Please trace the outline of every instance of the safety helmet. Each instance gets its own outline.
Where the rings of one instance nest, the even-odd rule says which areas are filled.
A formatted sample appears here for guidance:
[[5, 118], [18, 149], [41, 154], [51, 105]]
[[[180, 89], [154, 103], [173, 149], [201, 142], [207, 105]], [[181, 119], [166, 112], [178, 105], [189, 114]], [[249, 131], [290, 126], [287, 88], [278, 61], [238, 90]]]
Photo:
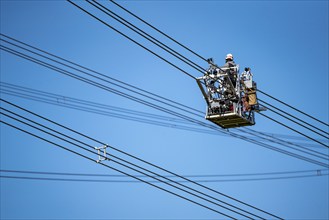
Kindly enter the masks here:
[[225, 59], [228, 60], [233, 60], [233, 55], [229, 53], [230, 54], [227, 54]]

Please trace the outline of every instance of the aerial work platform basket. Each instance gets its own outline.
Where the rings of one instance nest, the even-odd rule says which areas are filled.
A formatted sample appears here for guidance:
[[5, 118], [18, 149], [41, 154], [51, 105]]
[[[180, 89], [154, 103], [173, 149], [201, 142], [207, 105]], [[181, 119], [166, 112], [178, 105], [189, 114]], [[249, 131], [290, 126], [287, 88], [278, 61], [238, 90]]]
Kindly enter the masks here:
[[249, 119], [253, 119], [253, 117], [247, 118], [242, 116], [237, 113], [231, 112], [233, 113], [228, 113], [220, 115], [206, 115], [206, 119], [220, 126], [221, 127], [226, 129], [231, 128], [246, 126], [251, 126], [255, 124], [255, 122]]
[[207, 109], [205, 119], [206, 119], [225, 129], [239, 127], [255, 125], [255, 112], [261, 111], [266, 109], [260, 109], [257, 102], [256, 89], [257, 91], [256, 84], [253, 80], [250, 68], [245, 68], [245, 70], [240, 77], [239, 72], [239, 66], [237, 65], [233, 67], [220, 67], [210, 62], [210, 66], [204, 76], [197, 78], [197, 82], [200, 89], [207, 104]]

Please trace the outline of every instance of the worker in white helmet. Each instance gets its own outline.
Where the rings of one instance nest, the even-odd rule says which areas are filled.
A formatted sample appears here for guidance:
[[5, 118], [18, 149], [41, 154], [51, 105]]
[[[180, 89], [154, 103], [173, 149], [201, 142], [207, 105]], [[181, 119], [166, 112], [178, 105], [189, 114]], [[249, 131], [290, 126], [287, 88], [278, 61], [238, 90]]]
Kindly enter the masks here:
[[228, 60], [229, 61], [233, 61], [233, 56], [230, 52], [229, 54], [227, 54], [225, 59], [227, 63]]
[[227, 54], [225, 58], [225, 62], [224, 67], [228, 68], [232, 68], [228, 71], [227, 72], [228, 74], [234, 87], [236, 86], [237, 74], [237, 70], [233, 67], [236, 67], [236, 65], [233, 59], [233, 55], [230, 53], [228, 54]]

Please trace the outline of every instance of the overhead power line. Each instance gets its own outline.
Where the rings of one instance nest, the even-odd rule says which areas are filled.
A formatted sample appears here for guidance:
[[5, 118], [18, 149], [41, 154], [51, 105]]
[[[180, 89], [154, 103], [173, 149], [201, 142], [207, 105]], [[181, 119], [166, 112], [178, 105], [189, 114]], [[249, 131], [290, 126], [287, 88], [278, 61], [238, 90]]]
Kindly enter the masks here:
[[[278, 140], [275, 138], [270, 139], [268, 140], [273, 142], [289, 148], [306, 154], [329, 161], [329, 155], [321, 153], [317, 151], [307, 148], [306, 148], [302, 146], [298, 146], [298, 148], [297, 148], [293, 146], [289, 146], [284, 142], [281, 141], [283, 140]], [[254, 133], [254, 131], [247, 128], [246, 127], [244, 131], [248, 133], [248, 134], [252, 134], [257, 137], [260, 137], [260, 135], [256, 133]], [[237, 130], [241, 130], [243, 129], [237, 128]]]
[[[180, 129], [191, 131], [211, 134], [215, 135], [220, 133], [206, 130], [174, 124], [165, 123], [160, 121], [156, 121], [132, 116], [127, 116], [123, 114], [112, 113], [109, 111], [104, 111], [104, 109], [116, 110], [116, 111], [132, 113], [132, 115], [137, 115], [139, 114], [143, 116], [152, 117], [156, 119], [162, 119], [166, 121], [174, 121], [178, 119], [161, 116], [154, 115], [130, 110], [121, 108], [116, 108], [109, 106], [105, 105], [101, 105], [93, 102], [87, 102], [82, 100], [74, 99], [68, 97], [56, 95], [50, 93], [46, 93], [46, 97], [49, 96], [54, 99], [42, 98], [38, 96], [35, 96], [23, 93], [15, 92], [1, 88], [1, 93], [29, 99], [46, 103], [70, 108], [83, 111], [119, 118], [150, 124]], [[296, 144], [290, 143], [289, 144], [299, 147], [297, 148], [291, 147], [286, 145], [286, 141], [281, 140], [272, 136], [267, 141], [278, 143], [285, 146], [298, 151], [320, 158], [327, 160], [329, 156], [325, 154], [304, 147]], [[252, 130], [245, 127], [247, 133], [256, 137], [259, 136]], [[80, 104], [84, 104], [101, 107], [99, 110], [97, 108], [83, 107]], [[32, 92], [39, 94], [41, 91], [36, 90], [32, 90]], [[21, 91], [22, 89], [27, 90], [27, 88], [23, 87], [18, 87]], [[1, 83], [1, 86], [8, 86], [7, 84]], [[78, 103], [79, 105], [70, 104], [73, 100], [73, 103]], [[184, 121], [180, 122], [184, 124]], [[305, 150], [300, 150], [299, 148], [303, 149]], [[239, 131], [241, 129], [236, 129]], [[266, 135], [265, 133], [261, 135]]]
[[[149, 23], [142, 19], [138, 16], [125, 8], [119, 4], [112, 0], [109, 0], [109, 1], [123, 10], [134, 17], [141, 21], [145, 24], [158, 32], [169, 39], [198, 57], [204, 61], [208, 62], [208, 60], [196, 53], [196, 52], [185, 46], [160, 30]], [[322, 121], [300, 110], [278, 99], [258, 89], [257, 88], [258, 91], [267, 96], [289, 107], [295, 110], [296, 111], [301, 113], [327, 126], [329, 126], [329, 124]], [[313, 127], [315, 127], [311, 125], [309, 123], [308, 125]], [[328, 134], [328, 132], [324, 132], [327, 134]]]
[[202, 74], [206, 72], [206, 69], [197, 64], [186, 57], [179, 53], [175, 50], [169, 47], [141, 29], [131, 23], [103, 5], [98, 2], [94, 0], [90, 1], [86, 0], [87, 2], [95, 7], [104, 13], [131, 30], [143, 37], [167, 52], [193, 68], [198, 71], [202, 73]]
[[[229, 196], [222, 193], [216, 190], [212, 189], [194, 181], [177, 174], [161, 167], [146, 161], [130, 154], [109, 145], [107, 145], [109, 148], [139, 161], [146, 164], [163, 171], [194, 184], [217, 194], [225, 197], [241, 204], [257, 210], [270, 215], [273, 217], [277, 217], [265, 211], [260, 209], [241, 201]], [[106, 145], [105, 143], [104, 143], [89, 136], [83, 134], [67, 127], [51, 120], [44, 117], [19, 106], [9, 102], [0, 98], [0, 100], [16, 108], [35, 116], [51, 123], [64, 129], [74, 133], [102, 145]], [[160, 177], [165, 178], [161, 175], [157, 175], [158, 176], [162, 176]], [[74, 139], [68, 136], [66, 136], [72, 139]], [[148, 175], [146, 176], [150, 177], [152, 176]], [[113, 158], [113, 155], [109, 155], [112, 156]], [[151, 173], [155, 174], [154, 172]], [[113, 161], [113, 159], [110, 160]]]
[[[80, 99], [70, 97], [66, 95], [61, 95], [38, 90], [16, 85], [4, 82], [0, 82], [0, 89], [1, 93], [26, 99], [54, 105], [97, 114], [112, 117], [133, 121], [154, 125], [178, 129], [214, 135], [227, 135], [211, 130], [207, 130], [194, 127], [191, 127], [192, 123], [182, 119], [158, 115], [146, 112], [142, 112], [108, 105]], [[248, 133], [254, 137], [256, 132], [266, 137], [268, 141], [272, 142], [275, 139], [283, 144], [288, 144], [305, 149], [304, 147], [296, 143], [286, 141], [276, 138], [277, 134], [267, 134], [253, 130], [249, 128], [243, 128], [249, 131]], [[246, 133], [246, 131], [241, 131], [242, 133]], [[286, 136], [285, 138], [290, 138], [290, 136]], [[264, 137], [260, 138], [265, 141]]]
[[[207, 209], [232, 219], [236, 219], [231, 216], [224, 213], [218, 211], [202, 204], [171, 191], [144, 180], [134, 176], [128, 173], [105, 164], [101, 163], [99, 164], [102, 165], [106, 167], [114, 170], [118, 172], [140, 181], [147, 184], [164, 191], [178, 197], [193, 203]], [[94, 162], [95, 160], [92, 158], [86, 156], [70, 149], [61, 145], [41, 137], [26, 130], [20, 128], [4, 121], [0, 119], [0, 122], [17, 130], [21, 131], [30, 135], [34, 137], [42, 140], [48, 143], [61, 148], [77, 155]]]
[[[7, 52], [11, 50], [13, 52], [10, 48], [2, 47], [2, 49], [4, 49], [5, 51], [7, 51]], [[22, 55], [21, 53], [16, 53], [16, 56], [18, 54]], [[96, 85], [96, 84], [93, 84], [93, 85]], [[70, 76], [72, 76], [71, 74]], [[84, 82], [86, 82], [85, 80]], [[8, 122], [7, 125], [8, 125]], [[33, 60], [33, 58], [32, 59]], [[59, 69], [57, 68], [57, 69]], [[35, 59], [34, 59], [35, 60]], [[41, 62], [40, 62], [41, 63]], [[49, 65], [48, 66], [49, 66]], [[48, 67], [49, 68], [49, 67]], [[56, 69], [56, 68], [55, 69]], [[81, 78], [80, 78], [81, 79]], [[3, 113], [2, 114], [3, 114]]]
[[[306, 122], [307, 121], [302, 120], [287, 112], [272, 105], [267, 102], [264, 101], [260, 99], [258, 99], [261, 103], [265, 103], [267, 106], [264, 105], [266, 108], [267, 109], [295, 123], [296, 124], [300, 125], [300, 126], [309, 130], [327, 139], [329, 139], [329, 132], [327, 132], [311, 124]], [[294, 120], [293, 120], [286, 116], [286, 115], [290, 116], [290, 117], [295, 119], [307, 125], [308, 126], [306, 126]], [[310, 128], [308, 128], [311, 127], [313, 128], [324, 133], [325, 135], [322, 134]], [[283, 114], [278, 113], [277, 110], [283, 113]], [[275, 111], [271, 109], [272, 108], [276, 109], [277, 111]], [[268, 107], [269, 105], [271, 108]]]
[[[304, 136], [305, 137], [309, 138], [309, 139], [314, 141], [325, 147], [329, 148], [329, 145], [327, 145], [317, 140], [316, 140], [313, 138], [300, 132], [295, 129], [292, 128], [288, 126], [283, 123], [279, 122], [279, 121], [272, 118], [260, 112], [257, 113], [279, 124], [291, 130]], [[264, 107], [266, 107], [265, 105]]]
[[[120, 34], [128, 39], [132, 41], [138, 45], [141, 46], [148, 51], [152, 53], [158, 57], [164, 60], [165, 60], [164, 58], [158, 55], [152, 51], [151, 51], [147, 48], [143, 46], [139, 43], [132, 39], [126, 35], [119, 31], [115, 28], [99, 18], [93, 14], [89, 12], [85, 9], [84, 9], [78, 5], [69, 0], [68, 1], [73, 5], [81, 10], [94, 18], [104, 24], [108, 27]], [[194, 79], [196, 79], [195, 77], [183, 70], [176, 65], [172, 65], [177, 68], [184, 73]], [[97, 8], [99, 9], [113, 18], [113, 16], [108, 14], [107, 12], [102, 9], [98, 7]], [[102, 8], [105, 8], [103, 5]], [[107, 11], [110, 11], [108, 8]], [[171, 64], [174, 64], [172, 63], [168, 62]], [[91, 2], [89, 1], [88, 1], [89, 3]], [[125, 26], [127, 25], [125, 24], [124, 24]], [[321, 145], [323, 145], [322, 142]], [[93, 5], [95, 6], [94, 3]], [[306, 137], [308, 137], [307, 135]], [[313, 138], [312, 140], [314, 140]]]
[[[0, 33], [0, 36], [4, 37], [22, 45], [32, 49], [40, 52], [51, 57], [59, 60], [64, 62], [61, 62], [56, 62], [58, 63], [65, 66], [73, 65], [76, 69], [80, 68], [84, 71], [80, 71], [83, 72], [88, 71], [106, 79], [111, 80], [122, 85], [123, 86], [119, 88], [124, 88], [122, 87], [134, 89], [140, 93], [134, 92], [137, 94], [139, 94], [146, 93], [142, 96], [152, 99], [156, 101], [161, 102], [161, 101], [167, 105], [172, 107], [176, 105], [182, 108], [175, 107], [178, 109], [183, 110], [186, 112], [194, 112], [194, 114], [198, 113], [202, 113], [203, 115], [203, 112], [194, 108], [185, 105], [156, 94], [145, 90], [130, 84], [109, 76], [76, 63], [53, 54], [41, 49], [25, 43], [9, 36], [4, 34]], [[9, 43], [14, 46], [18, 46], [17, 44]], [[2, 41], [7, 42], [9, 42], [2, 39], [1, 38]], [[51, 60], [55, 60], [53, 59], [48, 59]], [[112, 85], [116, 85], [118, 84], [114, 84]], [[152, 97], [154, 98], [150, 98], [150, 96]], [[62, 63], [65, 62], [66, 64]], [[130, 91], [132, 90], [127, 90]]]
[[162, 60], [172, 66], [179, 70], [188, 76], [194, 79], [196, 79], [195, 77], [186, 71], [176, 65], [168, 60], [161, 56], [156, 53], [130, 37], [112, 26], [107, 23], [96, 16], [92, 14], [86, 10], [81, 7], [70, 0], [66, 0], [70, 3], [81, 10], [82, 11], [105, 25], [126, 38], [144, 49]]
[[[235, 174], [203, 174], [185, 175], [181, 175], [187, 178], [193, 178], [193, 181], [200, 183], [211, 182], [230, 182], [253, 181], [276, 180], [299, 179], [311, 177], [323, 177], [329, 175], [328, 169], [320, 169], [318, 170], [309, 170], [293, 171], [279, 172], [257, 173]], [[21, 179], [29, 178], [37, 180], [45, 178], [45, 180], [81, 181], [100, 182], [125, 183], [139, 183], [139, 181], [126, 180], [127, 176], [111, 174], [81, 173], [56, 172], [42, 171], [35, 171], [13, 170], [0, 170], [0, 173], [5, 173], [0, 175], [0, 177], [5, 178], [14, 178]], [[79, 179], [63, 178], [68, 176], [71, 177], [80, 177], [89, 178], [89, 179]], [[143, 178], [148, 178], [147, 176], [141, 175], [135, 175], [136, 177]], [[172, 175], [164, 175], [165, 177], [170, 178], [176, 178]], [[189, 181], [183, 180], [177, 180], [177, 182], [184, 183]], [[98, 177], [103, 179], [90, 179], [90, 178]], [[56, 178], [49, 178], [49, 176], [56, 176]], [[22, 174], [28, 175], [30, 176], [21, 176]], [[160, 181], [151, 181], [157, 183]], [[12, 174], [16, 174], [15, 176]]]
[[[33, 180], [40, 180], [55, 181], [76, 182], [86, 182], [107, 183], [140, 183], [140, 181], [128, 180], [117, 180], [95, 179], [86, 179], [68, 178], [40, 177], [22, 176], [4, 175], [0, 174], [0, 178], [8, 179], [12, 179]], [[311, 174], [307, 175], [294, 176], [286, 177], [278, 177], [258, 178], [240, 179], [218, 180], [195, 180], [196, 182], [201, 183], [212, 183], [217, 182], [215, 183], [221, 182], [219, 183], [228, 182], [232, 182], [253, 181], [257, 181], [278, 180], [299, 179], [303, 179], [313, 177], [319, 177], [319, 175], [314, 174]], [[160, 183], [159, 181], [151, 180], [150, 183]], [[179, 181], [176, 182], [180, 183], [185, 183], [188, 181], [184, 181], [183, 180]], [[323, 177], [328, 175], [324, 174]]]
[[109, 0], [109, 1], [117, 6], [131, 15], [141, 21], [145, 24], [158, 32], [169, 39], [177, 44], [190, 52], [204, 61], [209, 62], [205, 58], [189, 48], [176, 40], [162, 31], [157, 28], [141, 18], [135, 14], [125, 8], [116, 2], [112, 0]]
[[[176, 186], [170, 183], [171, 182], [181, 185], [183, 185], [167, 178], [168, 180], [167, 182], [162, 180], [155, 176], [152, 177], [143, 171], [137, 169], [141, 169], [149, 172], [153, 174], [155, 174], [155, 173], [139, 166], [122, 159], [119, 158], [111, 154], [106, 153], [108, 154], [102, 158], [109, 160], [122, 166], [152, 178], [162, 183], [164, 183], [176, 189], [182, 190], [184, 192], [201, 199], [219, 206], [228, 210], [234, 212], [243, 216], [249, 218], [249, 217], [217, 203], [196, 194]], [[74, 143], [72, 141], [68, 141], [67, 139], [60, 137], [42, 129], [38, 128], [35, 126], [16, 118], [2, 112], [0, 112], [3, 115], [7, 117], [29, 126], [40, 131], [64, 141], [88, 152], [93, 153], [97, 155], [97, 153], [82, 146]], [[201, 204], [182, 196], [179, 196], [179, 194], [175, 193], [174, 195], [178, 196], [192, 202], [215, 212], [226, 216], [227, 217], [233, 218], [233, 217], [225, 214], [207, 206]], [[72, 140], [80, 143], [90, 147], [91, 149], [95, 148], [92, 146], [84, 143], [76, 139], [70, 138], [70, 137], [47, 127], [36, 123], [38, 125], [64, 136], [64, 137], [72, 139]], [[116, 160], [117, 159], [121, 160], [124, 162], [130, 164], [128, 165], [127, 165]], [[14, 127], [11, 125], [3, 121], [0, 121], [1, 122], [12, 127]], [[158, 174], [159, 178], [166, 178], [162, 176]], [[111, 156], [111, 159], [107, 157], [108, 155]], [[133, 168], [132, 166], [136, 166], [138, 168]], [[20, 115], [14, 114], [18, 117]], [[39, 138], [41, 137], [39, 136], [34, 136]], [[148, 182], [147, 180], [148, 184], [150, 184], [149, 180]], [[173, 192], [168, 190], [167, 192]], [[26, 121], [27, 119], [23, 117]], [[33, 121], [27, 120], [31, 122]], [[4, 110], [3, 107], [2, 110]]]
[[[249, 218], [249, 217], [241, 213], [219, 204], [189, 191], [192, 190], [203, 195], [220, 202], [233, 208], [258, 217], [260, 217], [254, 214], [220, 200], [187, 186], [183, 185], [163, 176], [144, 168], [140, 166], [118, 157], [112, 154], [106, 153], [106, 155], [109, 155], [109, 160], [127, 168], [128, 168], [161, 182], [165, 183], [170, 186], [197, 197], [203, 199], [203, 200], [219, 206], [226, 209], [243, 216]], [[94, 150], [94, 147], [84, 142], [70, 136], [64, 134], [34, 121], [13, 112], [7, 110], [5, 111], [15, 116], [23, 119], [28, 122], [23, 121], [7, 114], [8, 113], [1, 112], [1, 114], [40, 131], [41, 131], [58, 139], [66, 142], [86, 151], [97, 155], [97, 153], [93, 151], [81, 146], [80, 143]], [[146, 174], [145, 171], [162, 178], [176, 184], [180, 187], [170, 184], [172, 183], [164, 182], [160, 178], [155, 178], [150, 175]], [[261, 210], [235, 199], [231, 197], [225, 196], [226, 197], [247, 206], [261, 211]], [[9, 101], [1, 100], [2, 101], [23, 111], [23, 108], [8, 102]], [[39, 117], [49, 122], [52, 121], [41, 116]], [[33, 115], [36, 116], [38, 115], [27, 110], [24, 110]], [[66, 129], [77, 134], [81, 134], [71, 129]], [[139, 160], [150, 165], [153, 165], [151, 164], [140, 159]], [[182, 185], [189, 190], [187, 190], [180, 188]], [[137, 158], [126, 153], [125, 154], [136, 159]], [[156, 168], [160, 169], [160, 167], [154, 165], [152, 166]], [[58, 126], [61, 124], [54, 122], [54, 124]], [[120, 160], [127, 164], [121, 164], [123, 163], [116, 160]], [[121, 153], [125, 153], [123, 151], [117, 150]], [[84, 135], [80, 135], [83, 137], [89, 137]], [[41, 126], [41, 129], [35, 126]], [[91, 140], [96, 140], [91, 138], [87, 138]], [[137, 168], [132, 168], [131, 166], [135, 166]], [[181, 176], [177, 175], [175, 176], [182, 178]], [[34, 125], [29, 124], [31, 121]], [[223, 197], [225, 194], [220, 193]], [[61, 126], [59, 127], [65, 128], [65, 126]], [[192, 180], [188, 182], [194, 183]], [[8, 125], [10, 123], [4, 122]], [[52, 133], [55, 131], [56, 135]], [[175, 173], [169, 172], [173, 175]], [[183, 179], [188, 180], [187, 177]], [[197, 185], [202, 186], [201, 183]], [[49, 131], [42, 129], [45, 128]], [[100, 141], [95, 141], [100, 143]], [[116, 148], [110, 147], [112, 149]], [[268, 213], [263, 211], [262, 211], [264, 213]], [[4, 110], [4, 108], [1, 109]]]
[[256, 90], [263, 94], [281, 103], [302, 114], [309, 117], [310, 118], [322, 124], [327, 126], [328, 128], [329, 126], [329, 124], [322, 121], [302, 111], [282, 101], [264, 92], [259, 89]]
[[[78, 75], [55, 66], [25, 54], [9, 48], [1, 44], [1, 49], [7, 52], [11, 53], [15, 55], [31, 61], [35, 63], [60, 73], [71, 77], [87, 83], [107, 91], [129, 99], [145, 105], [167, 113], [183, 119], [190, 122], [212, 129], [220, 132], [258, 145], [281, 153], [316, 164], [321, 166], [328, 167], [328, 164], [317, 161], [288, 151], [284, 150], [278, 148], [255, 140], [220, 128], [216, 126], [208, 124], [204, 122], [173, 111], [168, 109], [141, 99], [115, 89], [109, 87], [100, 83]], [[78, 71], [89, 76], [105, 82], [109, 81], [97, 76], [93, 76], [92, 74], [82, 71]], [[34, 52], [32, 54], [39, 55], [38, 53]], [[41, 55], [45, 58], [47, 58], [43, 55]], [[67, 67], [70, 65], [66, 65]]]

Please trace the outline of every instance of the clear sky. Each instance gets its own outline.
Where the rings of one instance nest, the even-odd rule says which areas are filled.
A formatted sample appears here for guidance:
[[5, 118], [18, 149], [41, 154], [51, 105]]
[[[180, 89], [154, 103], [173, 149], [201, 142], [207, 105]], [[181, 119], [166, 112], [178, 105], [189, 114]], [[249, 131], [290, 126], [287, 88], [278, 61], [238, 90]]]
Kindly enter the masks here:
[[[201, 184], [285, 219], [329, 219], [328, 168], [233, 137], [186, 121], [180, 125], [177, 117], [88, 84], [22, 58], [1, 50], [1, 98], [9, 101], [149, 162], [181, 175], [198, 175], [193, 180], [213, 180]], [[205, 58], [212, 57], [218, 65], [223, 65], [226, 53], [232, 53], [240, 67], [251, 67], [259, 89], [323, 121], [328, 123], [328, 1], [167, 1], [121, 1], [117, 2]], [[1, 219], [227, 219], [227, 217], [146, 184], [124, 176], [112, 177], [121, 173], [78, 156], [1, 123]], [[1, 0], [1, 33], [108, 76], [203, 112], [207, 107], [195, 80], [175, 68], [65, 1], [35, 1]], [[327, 148], [296, 133], [260, 115], [256, 115], [256, 124], [251, 129], [290, 141], [309, 150], [318, 152], [326, 158], [329, 153]], [[203, 75], [137, 35], [82, 0], [76, 3], [195, 77]], [[105, 6], [119, 14], [170, 47], [176, 50], [206, 69], [208, 64], [126, 13], [108, 1], [99, 1]], [[8, 94], [8, 84], [60, 95], [63, 99], [51, 98], [53, 104], [37, 101]], [[230, 129], [230, 131], [292, 153], [328, 164], [328, 161], [263, 140], [240, 130]], [[239, 219], [245, 218], [227, 210], [162, 184], [153, 183], [161, 187]], [[328, 128], [261, 94], [257, 94], [259, 98], [328, 132]], [[112, 85], [102, 82], [103, 84], [211, 125], [204, 118], [171, 107]], [[79, 149], [1, 115], [1, 119], [83, 154], [85, 152]], [[80, 102], [80, 110], [69, 108], [71, 98], [102, 104], [97, 113], [88, 111]], [[113, 175], [107, 178], [96, 176], [92, 177], [17, 173], [11, 173], [7, 170], [22, 171]], [[297, 126], [268, 111], [265, 114], [278, 120], [323, 143], [325, 138]], [[212, 196], [252, 212], [251, 208], [189, 183], [183, 183]], [[111, 153], [165, 176], [169, 174], [109, 149]], [[84, 141], [97, 148], [101, 145], [44, 122], [35, 117], [30, 117], [59, 131]], [[162, 117], [169, 126], [150, 125], [146, 120], [154, 120], [155, 115]], [[138, 174], [107, 160], [106, 165], [134, 175]], [[60, 181], [64, 179], [119, 180], [122, 182]], [[177, 129], [178, 125], [206, 130], [206, 133]], [[58, 180], [14, 179], [3, 176], [39, 178], [54, 178]], [[27, 114], [1, 102], [1, 107], [14, 111], [27, 117]], [[28, 53], [2, 40], [0, 45]], [[138, 112], [149, 115], [138, 122], [129, 119], [140, 116]], [[99, 111], [111, 111], [104, 106], [112, 106], [111, 115]], [[200, 175], [218, 175], [214, 177], [207, 176], [200, 179]], [[113, 113], [125, 115], [124, 120]], [[98, 155], [86, 154], [96, 160]], [[114, 113], [113, 108], [123, 108]], [[82, 76], [81, 72], [70, 70]], [[254, 212], [268, 218], [265, 214]], [[292, 178], [297, 175], [305, 177]]]

